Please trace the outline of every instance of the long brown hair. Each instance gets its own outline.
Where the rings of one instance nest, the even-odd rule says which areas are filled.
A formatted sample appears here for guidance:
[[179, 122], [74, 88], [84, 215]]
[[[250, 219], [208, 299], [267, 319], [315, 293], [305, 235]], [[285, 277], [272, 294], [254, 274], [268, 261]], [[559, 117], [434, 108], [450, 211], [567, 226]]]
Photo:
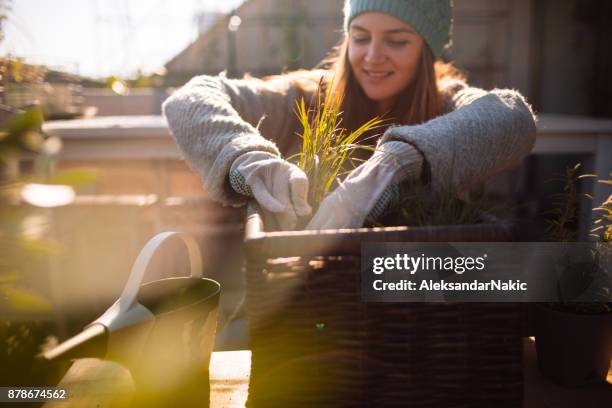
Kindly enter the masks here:
[[[398, 97], [391, 111], [385, 114], [384, 118], [389, 125], [414, 125], [423, 123], [443, 114], [443, 102], [438, 86], [440, 81], [448, 79], [465, 79], [463, 74], [455, 68], [452, 64], [439, 61], [435, 62], [433, 55], [428, 46], [424, 45], [416, 75], [412, 82]], [[379, 115], [376, 102], [369, 99], [357, 81], [348, 60], [348, 36], [345, 35], [344, 39], [334, 50], [333, 54], [321, 63], [321, 67], [327, 67], [333, 75], [334, 80], [332, 91], [344, 95], [342, 111], [343, 115], [342, 127], [352, 130], [356, 129], [368, 120]], [[380, 134], [382, 129], [378, 129], [376, 133]], [[373, 140], [367, 144], [376, 144]], [[369, 137], [374, 135], [365, 135]]]

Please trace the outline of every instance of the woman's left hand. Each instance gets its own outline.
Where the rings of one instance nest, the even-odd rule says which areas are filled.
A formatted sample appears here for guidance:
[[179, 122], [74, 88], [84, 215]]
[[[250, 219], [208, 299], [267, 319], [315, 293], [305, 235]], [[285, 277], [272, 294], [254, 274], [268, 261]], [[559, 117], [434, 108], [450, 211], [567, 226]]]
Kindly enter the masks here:
[[[369, 160], [365, 162], [352, 172], [341, 185], [324, 199], [315, 215], [305, 229], [312, 230], [350, 228], [360, 228], [374, 207], [385, 207], [379, 203], [379, 199], [390, 191], [393, 185], [410, 178], [418, 179], [421, 174], [423, 159], [422, 155], [409, 143], [397, 141], [390, 141], [381, 145]], [[380, 208], [375, 211], [380, 212]]]

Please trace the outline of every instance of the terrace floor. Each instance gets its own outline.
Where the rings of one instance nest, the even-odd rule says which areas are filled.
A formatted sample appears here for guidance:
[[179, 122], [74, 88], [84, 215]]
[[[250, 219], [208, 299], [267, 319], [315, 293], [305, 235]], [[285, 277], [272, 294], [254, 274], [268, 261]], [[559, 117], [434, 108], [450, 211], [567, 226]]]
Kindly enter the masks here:
[[[45, 408], [91, 407], [124, 407], [129, 405], [134, 392], [134, 387], [129, 372], [120, 365], [95, 359], [82, 359], [75, 362], [59, 385], [70, 390], [73, 396], [68, 402], [46, 403]], [[594, 407], [612, 407], [612, 369], [608, 372], [607, 384], [599, 384], [581, 388], [563, 388], [544, 378], [538, 371], [534, 341], [528, 337], [523, 340], [524, 393], [523, 408], [553, 407], [557, 408]], [[211, 387], [210, 408], [235, 408], [244, 407], [247, 399], [250, 373], [251, 354], [249, 350], [213, 352], [210, 368], [210, 381]]]

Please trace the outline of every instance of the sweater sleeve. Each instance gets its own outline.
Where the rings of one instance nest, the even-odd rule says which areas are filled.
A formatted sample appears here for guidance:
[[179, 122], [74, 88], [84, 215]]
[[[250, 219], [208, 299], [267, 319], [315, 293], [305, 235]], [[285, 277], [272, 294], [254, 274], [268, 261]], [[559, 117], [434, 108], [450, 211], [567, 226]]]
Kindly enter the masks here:
[[429, 168], [431, 186], [435, 190], [455, 189], [457, 193], [462, 193], [499, 173], [517, 166], [533, 147], [536, 133], [535, 117], [530, 107], [517, 91], [496, 89], [489, 92], [476, 88], [469, 87], [463, 82], [448, 83], [444, 90], [446, 109], [451, 112], [420, 125], [389, 128], [380, 141], [395, 140], [402, 140], [412, 144], [422, 153]]
[[[281, 155], [275, 142], [292, 136], [288, 129], [297, 90], [289, 85], [288, 81], [283, 82], [278, 80], [269, 82], [257, 79], [229, 80], [222, 74], [218, 76], [197, 76], [170, 96], [164, 103], [162, 108], [172, 134], [186, 162], [203, 180], [204, 187], [210, 197], [224, 204], [237, 206], [245, 203], [245, 197], [234, 193], [229, 184], [228, 174], [233, 161], [242, 154], [251, 151], [264, 151], [277, 155]], [[260, 123], [267, 129], [269, 138], [264, 137], [260, 131]]]

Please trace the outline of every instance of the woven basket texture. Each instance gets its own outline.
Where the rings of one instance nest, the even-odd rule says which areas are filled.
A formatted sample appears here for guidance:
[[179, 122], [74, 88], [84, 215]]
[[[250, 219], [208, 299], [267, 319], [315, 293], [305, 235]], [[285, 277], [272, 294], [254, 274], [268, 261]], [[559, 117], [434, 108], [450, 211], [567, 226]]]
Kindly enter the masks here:
[[[523, 382], [522, 373], [522, 310], [520, 305], [499, 303], [366, 303], [361, 301], [359, 245], [352, 245], [354, 254], [343, 245], [342, 256], [334, 254], [295, 256], [317, 246], [317, 235], [289, 233], [260, 234], [250, 237], [247, 231], [247, 308], [250, 325], [252, 360], [248, 407], [522, 407]], [[461, 228], [412, 228], [406, 231], [388, 230], [343, 232], [356, 243], [363, 239], [383, 241], [446, 242], [458, 242]], [[482, 242], [511, 240], [508, 228], [493, 225], [465, 228], [464, 241]], [[285, 257], [277, 256], [279, 246], [289, 246]]]

